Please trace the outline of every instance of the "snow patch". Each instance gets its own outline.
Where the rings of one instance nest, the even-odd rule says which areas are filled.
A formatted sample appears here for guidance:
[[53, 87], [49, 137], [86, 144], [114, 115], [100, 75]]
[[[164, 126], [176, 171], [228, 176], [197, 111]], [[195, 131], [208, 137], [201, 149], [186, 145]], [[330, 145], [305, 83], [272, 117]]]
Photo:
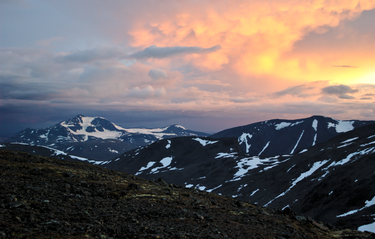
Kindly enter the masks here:
[[171, 147], [171, 141], [169, 140], [167, 140], [168, 143], [165, 148], [168, 149]]
[[301, 154], [308, 151], [307, 149], [304, 149], [300, 151], [299, 154]]
[[237, 163], [237, 164], [238, 165], [233, 168], [238, 168], [238, 170], [234, 175], [233, 179], [228, 181], [237, 181], [241, 179], [246, 174], [251, 170], [259, 167], [260, 165], [265, 164], [268, 166], [263, 169], [265, 171], [275, 166], [280, 163], [276, 158], [276, 157], [261, 159], [257, 156], [252, 156], [254, 157], [244, 158], [240, 159]]
[[184, 130], [186, 130], [186, 128], [180, 125], [175, 125], [176, 128], [180, 128]]
[[350, 131], [354, 129], [354, 125], [353, 127], [354, 121], [344, 121], [338, 120], [337, 123], [328, 123], [328, 128], [334, 127], [337, 133], [342, 133]]
[[312, 127], [313, 127], [315, 131], [317, 131], [318, 121], [319, 120], [314, 119], [313, 124], [312, 122]]
[[140, 172], [146, 170], [152, 167], [156, 162], [151, 161], [149, 162], [148, 163], [146, 167], [141, 167], [135, 175], [138, 175], [142, 173]]
[[158, 170], [162, 169], [166, 169], [167, 171], [170, 170], [183, 170], [183, 168], [181, 168], [171, 167], [170, 165], [172, 162], [173, 157], [171, 155], [170, 157], [166, 157], [161, 160], [160, 159], [160, 163], [164, 166], [153, 168], [150, 172], [150, 174], [153, 174], [161, 172]]
[[141, 134], [153, 135], [154, 136], [159, 140], [166, 136], [176, 136], [176, 134], [172, 133], [164, 133], [163, 131], [167, 130], [168, 128], [169, 127], [166, 127], [162, 128], [154, 128], [150, 129], [146, 128], [140, 128], [122, 129], [130, 133]]
[[243, 133], [241, 134], [243, 135], [239, 136], [238, 141], [240, 145], [244, 143], [246, 144], [246, 153], [249, 153], [249, 150], [251, 146], [251, 143], [250, 145], [247, 139], [249, 139], [249, 141], [252, 137], [252, 135], [248, 133]]
[[238, 153], [237, 152], [229, 153], [225, 153], [219, 152], [217, 156], [216, 155], [215, 159], [222, 158], [227, 158], [234, 157], [232, 158], [237, 157], [234, 155]]
[[116, 150], [108, 148], [108, 150], [109, 152], [118, 154], [120, 153]]
[[0, 144], [0, 149], [2, 147], [6, 147], [6, 145], [4, 145]]
[[299, 121], [294, 123], [286, 122], [282, 122], [278, 124], [275, 125], [275, 129], [278, 130], [282, 129], [286, 127], [290, 127], [289, 126], [291, 127], [297, 125], [301, 123], [303, 123], [303, 121]]
[[213, 144], [218, 142], [219, 141], [214, 141], [206, 140], [199, 138], [193, 138], [193, 140], [198, 141], [200, 143], [201, 143], [202, 146], [205, 146], [209, 144]]
[[367, 231], [370, 232], [375, 233], [375, 222], [372, 223], [363, 225], [359, 227], [358, 226], [358, 231], [362, 231], [363, 232]]

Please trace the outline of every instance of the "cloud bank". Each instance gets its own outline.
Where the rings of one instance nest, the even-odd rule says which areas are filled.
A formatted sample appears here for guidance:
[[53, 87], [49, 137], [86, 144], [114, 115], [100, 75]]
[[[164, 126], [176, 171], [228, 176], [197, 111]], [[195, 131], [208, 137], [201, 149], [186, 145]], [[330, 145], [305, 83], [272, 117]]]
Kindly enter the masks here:
[[213, 52], [218, 50], [221, 48], [220, 45], [217, 45], [209, 48], [195, 47], [178, 46], [172, 47], [158, 47], [154, 45], [153, 45], [149, 47], [148, 47], [141, 51], [136, 52], [130, 55], [129, 57], [137, 59], [141, 59], [156, 58], [158, 59], [170, 57], [178, 55], [195, 54], [203, 54]]
[[230, 127], [273, 118], [285, 118], [290, 119], [319, 114], [341, 119], [357, 117], [361, 119], [374, 119], [374, 70], [375, 60], [373, 56], [375, 37], [375, 3], [367, 0], [351, 1], [259, 1], [238, 0], [234, 1], [208, 0], [196, 1], [113, 1], [109, 2], [95, 1], [87, 8], [88, 1], [19, 1], [2, 4], [0, 18], [1, 43], [0, 54], [0, 131], [10, 129], [16, 131], [40, 122], [48, 123], [63, 120], [76, 114], [101, 115], [127, 126], [138, 123], [144, 126], [164, 126], [168, 124], [181, 123], [192, 129], [213, 132]]

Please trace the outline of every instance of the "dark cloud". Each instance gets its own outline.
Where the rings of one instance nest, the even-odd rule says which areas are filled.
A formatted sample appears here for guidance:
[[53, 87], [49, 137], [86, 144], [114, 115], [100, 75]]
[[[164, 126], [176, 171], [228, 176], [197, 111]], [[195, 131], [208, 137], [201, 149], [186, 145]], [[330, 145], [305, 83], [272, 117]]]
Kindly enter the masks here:
[[116, 47], [100, 47], [92, 49], [84, 50], [73, 52], [64, 56], [59, 56], [54, 59], [59, 62], [75, 62], [84, 63], [91, 62], [99, 60], [115, 59], [120, 58], [124, 55], [121, 48]]
[[305, 85], [297, 85], [299, 86], [288, 87], [287, 89], [277, 92], [273, 93], [272, 97], [281, 97], [286, 95], [290, 95], [300, 97], [305, 97], [309, 96], [307, 94], [303, 94], [304, 91], [309, 90], [315, 88], [313, 87], [309, 87]]
[[230, 99], [231, 102], [238, 103], [247, 103], [256, 101], [256, 99], [252, 98], [245, 98], [241, 97], [238, 97]]
[[222, 47], [219, 45], [214, 46], [210, 48], [194, 47], [185, 47], [181, 46], [169, 47], [158, 47], [154, 45], [151, 46], [141, 51], [139, 51], [130, 55], [130, 57], [134, 58], [139, 59], [158, 58], [157, 59], [165, 58], [177, 55], [193, 54], [193, 53], [197, 54], [201, 54], [213, 52], [218, 50]]
[[165, 71], [155, 68], [154, 68], [150, 70], [148, 74], [151, 78], [155, 80], [162, 79], [167, 79], [168, 77], [167, 73]]
[[322, 94], [330, 95], [334, 95], [342, 99], [354, 99], [356, 98], [347, 94], [352, 94], [358, 92], [358, 90], [357, 89], [353, 89], [349, 86], [340, 84], [341, 85], [329, 86], [322, 89]]
[[358, 68], [356, 66], [346, 65], [335, 65], [331, 67], [336, 67], [349, 68]]

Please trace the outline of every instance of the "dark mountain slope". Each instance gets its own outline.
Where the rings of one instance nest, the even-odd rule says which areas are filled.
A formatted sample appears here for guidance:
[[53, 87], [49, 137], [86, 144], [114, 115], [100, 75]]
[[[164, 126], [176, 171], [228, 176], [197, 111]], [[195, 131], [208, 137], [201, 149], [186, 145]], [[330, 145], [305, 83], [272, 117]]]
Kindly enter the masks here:
[[337, 120], [322, 116], [313, 116], [309, 118], [293, 120], [284, 120], [278, 119], [270, 120], [233, 128], [222, 131], [210, 136], [214, 138], [236, 137], [244, 151], [251, 156], [260, 156], [267, 157], [286, 154], [291, 154], [310, 147], [322, 142], [326, 141], [340, 133], [347, 132], [359, 127], [374, 123], [375, 121], [365, 121], [353, 120], [347, 121]]
[[62, 151], [50, 147], [44, 146], [36, 146], [20, 143], [6, 143], [4, 144], [0, 144], [0, 148], [7, 150], [17, 151], [29, 153], [35, 155], [47, 157], [51, 157], [66, 160], [78, 162], [84, 162], [96, 165], [99, 165], [104, 164], [108, 162], [107, 160], [102, 161], [85, 158], [66, 153]]
[[216, 139], [192, 137], [179, 137], [170, 139], [158, 141], [148, 146], [129, 151], [104, 166], [107, 168], [126, 172], [131, 174], [140, 175], [145, 178], [150, 179], [161, 177], [168, 181], [189, 187], [195, 185], [199, 188], [198, 182], [204, 182], [207, 175], [208, 181], [199, 189], [209, 189], [222, 184], [223, 180], [227, 179], [237, 171], [233, 169], [236, 165], [235, 161], [231, 160], [233, 156], [243, 155], [242, 149], [239, 146], [236, 138]]
[[[135, 174], [148, 179], [162, 177], [167, 180], [175, 183], [208, 191], [233, 196], [245, 200], [251, 200], [257, 204], [277, 208], [290, 207], [299, 213], [304, 213], [327, 221], [339, 227], [343, 226], [355, 229], [363, 225], [373, 223], [375, 216], [375, 203], [373, 199], [375, 195], [375, 162], [375, 123], [339, 135], [326, 142], [314, 146], [291, 155], [268, 157], [248, 156], [243, 153], [235, 138], [220, 139], [189, 137], [191, 138], [175, 138], [156, 142], [150, 146], [130, 151], [120, 157], [103, 166], [108, 168]], [[352, 210], [358, 210], [358, 212], [338, 217]]]
[[130, 175], [86, 164], [31, 155], [26, 153], [0, 150], [0, 238], [190, 238], [374, 238], [374, 234], [348, 230], [338, 231], [322, 223], [309, 218], [296, 216], [290, 211], [274, 211], [231, 198], [169, 184], [162, 180], [156, 181], [149, 181]]

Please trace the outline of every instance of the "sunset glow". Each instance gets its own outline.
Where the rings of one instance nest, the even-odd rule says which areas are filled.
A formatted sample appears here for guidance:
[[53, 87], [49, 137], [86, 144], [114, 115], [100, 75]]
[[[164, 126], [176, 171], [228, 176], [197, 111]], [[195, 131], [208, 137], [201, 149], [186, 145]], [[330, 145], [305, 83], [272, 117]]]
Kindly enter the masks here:
[[314, 115], [323, 115], [339, 119], [375, 120], [375, 2], [371, 0], [315, 1], [290, 0], [272, 1], [243, 0], [163, 1], [55, 1], [29, 0], [9, 1], [1, 1], [0, 106], [2, 132], [11, 127], [14, 132], [33, 125], [35, 121], [47, 124], [69, 118], [81, 113], [90, 116], [103, 116], [125, 127], [134, 126], [162, 126], [177, 123], [196, 130], [214, 132], [227, 128], [273, 118], [285, 118], [292, 119]]

